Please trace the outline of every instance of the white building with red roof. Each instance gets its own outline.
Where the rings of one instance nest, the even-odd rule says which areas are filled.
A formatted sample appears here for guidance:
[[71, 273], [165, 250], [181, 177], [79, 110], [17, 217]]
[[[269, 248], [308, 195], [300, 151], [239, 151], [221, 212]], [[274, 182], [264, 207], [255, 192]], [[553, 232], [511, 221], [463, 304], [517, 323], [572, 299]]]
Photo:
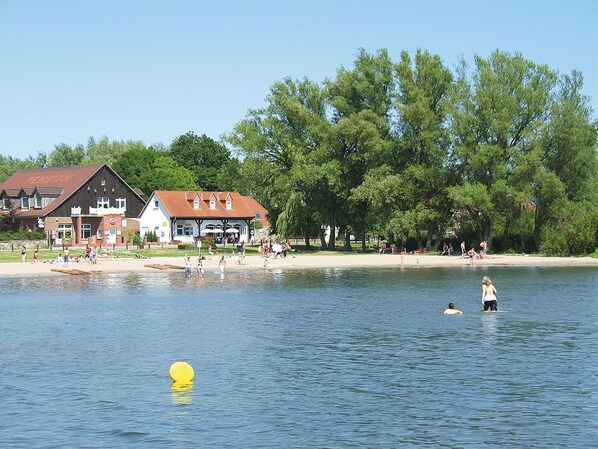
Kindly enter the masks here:
[[176, 191], [154, 191], [139, 216], [142, 236], [149, 232], [154, 232], [161, 242], [179, 241], [184, 242], [195, 242], [199, 237], [210, 236], [217, 238], [238, 237], [239, 241], [250, 242], [253, 234], [253, 222], [258, 221], [265, 227], [270, 227], [267, 218], [267, 210], [252, 197], [241, 195], [237, 192]]

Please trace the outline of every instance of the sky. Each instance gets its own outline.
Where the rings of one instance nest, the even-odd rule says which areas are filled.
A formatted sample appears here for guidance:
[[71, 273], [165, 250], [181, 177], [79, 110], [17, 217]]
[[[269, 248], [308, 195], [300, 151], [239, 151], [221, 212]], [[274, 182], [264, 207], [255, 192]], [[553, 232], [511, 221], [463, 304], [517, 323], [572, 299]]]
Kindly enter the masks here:
[[590, 97], [595, 119], [598, 111], [598, 0], [303, 0], [211, 0], [0, 0], [0, 154], [21, 159], [49, 152], [62, 143], [72, 146], [105, 136], [112, 140], [141, 140], [147, 145], [162, 143], [167, 146], [177, 137], [189, 131], [218, 140], [253, 109], [263, 107], [271, 85], [286, 76], [297, 80], [306, 77], [319, 83], [334, 77], [340, 66], [350, 68], [360, 47], [373, 54], [384, 47], [396, 63], [404, 49], [413, 56], [418, 48], [440, 56], [447, 67], [454, 68], [462, 57], [472, 65], [474, 56], [488, 57], [495, 49], [520, 54], [535, 63], [544, 64], [564, 75], [579, 69], [585, 78], [584, 93]]

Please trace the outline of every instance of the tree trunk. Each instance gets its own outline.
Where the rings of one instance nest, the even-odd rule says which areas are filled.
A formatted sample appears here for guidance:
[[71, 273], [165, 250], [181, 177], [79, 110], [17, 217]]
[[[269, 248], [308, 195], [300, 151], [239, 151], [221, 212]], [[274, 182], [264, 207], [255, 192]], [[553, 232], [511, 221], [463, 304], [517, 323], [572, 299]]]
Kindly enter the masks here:
[[366, 243], [366, 233], [364, 229], [361, 233], [362, 247], [362, 252], [365, 253], [367, 252]]
[[351, 235], [349, 230], [346, 230], [344, 234], [344, 251], [346, 251], [350, 252], [352, 249], [351, 245], [350, 236]]
[[334, 251], [335, 250], [336, 230], [336, 225], [335, 218], [334, 214], [333, 214], [330, 225], [330, 232], [328, 246], [328, 250]]
[[327, 250], [328, 248], [325, 237], [324, 230], [320, 225], [319, 234], [321, 245], [321, 249], [323, 250]]

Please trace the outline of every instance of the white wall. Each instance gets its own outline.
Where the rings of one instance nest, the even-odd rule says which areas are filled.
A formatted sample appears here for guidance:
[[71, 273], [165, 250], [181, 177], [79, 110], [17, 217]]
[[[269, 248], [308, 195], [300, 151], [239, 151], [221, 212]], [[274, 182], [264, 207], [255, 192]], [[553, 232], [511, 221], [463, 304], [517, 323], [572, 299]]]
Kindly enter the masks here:
[[170, 220], [163, 206], [159, 200], [159, 204], [157, 209], [154, 205], [157, 198], [153, 194], [149, 200], [146, 208], [140, 217], [140, 222], [141, 236], [143, 237], [147, 231], [155, 231], [161, 242], [170, 242], [172, 239], [170, 228]]

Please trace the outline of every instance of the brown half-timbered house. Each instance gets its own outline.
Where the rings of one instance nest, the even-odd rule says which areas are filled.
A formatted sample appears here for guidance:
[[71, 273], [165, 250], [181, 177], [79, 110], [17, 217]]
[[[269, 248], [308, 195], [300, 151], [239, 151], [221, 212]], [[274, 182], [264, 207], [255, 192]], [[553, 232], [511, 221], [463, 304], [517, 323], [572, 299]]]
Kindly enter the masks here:
[[128, 232], [139, 232], [139, 224], [137, 217], [143, 208], [145, 203], [139, 192], [132, 188], [106, 164], [55, 168], [19, 170], [0, 185], [1, 213], [7, 214], [11, 209], [23, 228], [46, 232], [53, 244], [73, 244], [78, 245], [117, 244], [124, 243]]

